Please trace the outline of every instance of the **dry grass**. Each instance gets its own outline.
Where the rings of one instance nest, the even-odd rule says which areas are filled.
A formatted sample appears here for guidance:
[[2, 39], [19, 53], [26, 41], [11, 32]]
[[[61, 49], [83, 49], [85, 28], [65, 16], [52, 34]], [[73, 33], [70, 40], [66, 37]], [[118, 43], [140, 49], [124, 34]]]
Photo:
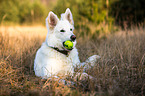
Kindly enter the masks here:
[[59, 83], [57, 81], [43, 80], [39, 78], [34, 75], [33, 66], [35, 54], [37, 50], [41, 45], [41, 44], [45, 39], [47, 32], [45, 27], [39, 26], [29, 27], [25, 26], [21, 26], [11, 27], [1, 26], [0, 29], [0, 87], [0, 95], [38, 95], [36, 96], [42, 95], [46, 96], [47, 95], [74, 95], [72, 96], [81, 95], [87, 95], [114, 96], [120, 96], [124, 95], [126, 96], [141, 95], [145, 95], [145, 31], [142, 27], [138, 28], [133, 28], [130, 30], [121, 31], [114, 34], [109, 35], [107, 39], [93, 40], [87, 40], [90, 38], [77, 38], [78, 43], [77, 47], [79, 51], [79, 55], [82, 62], [91, 55], [95, 54], [99, 54], [101, 57], [101, 59], [97, 61], [96, 65], [92, 69], [87, 72], [97, 78], [96, 85], [98, 86], [94, 89], [93, 82], [90, 81], [85, 84], [84, 83], [85, 87], [75, 86], [72, 88]]

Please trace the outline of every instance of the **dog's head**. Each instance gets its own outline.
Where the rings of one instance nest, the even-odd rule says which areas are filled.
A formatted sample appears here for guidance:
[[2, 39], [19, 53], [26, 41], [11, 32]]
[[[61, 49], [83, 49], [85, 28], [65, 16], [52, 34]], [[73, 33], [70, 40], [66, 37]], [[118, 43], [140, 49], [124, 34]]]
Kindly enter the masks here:
[[50, 46], [57, 47], [62, 50], [63, 49], [65, 49], [63, 45], [63, 42], [67, 41], [65, 40], [70, 40], [74, 43], [73, 44], [75, 48], [76, 41], [76, 37], [73, 33], [74, 28], [74, 24], [72, 14], [69, 8], [67, 8], [65, 12], [66, 13], [61, 14], [61, 18], [59, 21], [59, 18], [52, 12], [53, 11], [49, 12], [47, 19], [46, 17], [46, 24], [48, 31], [47, 37], [46, 39], [46, 43]]

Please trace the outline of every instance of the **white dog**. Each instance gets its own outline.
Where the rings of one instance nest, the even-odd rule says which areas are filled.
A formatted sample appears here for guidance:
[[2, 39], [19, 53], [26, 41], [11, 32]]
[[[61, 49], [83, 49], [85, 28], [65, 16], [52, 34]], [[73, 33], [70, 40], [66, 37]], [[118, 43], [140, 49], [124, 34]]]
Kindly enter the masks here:
[[[48, 16], [46, 19], [46, 24], [48, 31], [47, 38], [46, 36], [46, 41], [42, 44], [41, 48], [37, 51], [34, 63], [34, 67], [35, 75], [43, 78], [46, 79], [52, 76], [62, 76], [69, 75], [67, 74], [73, 75], [74, 71], [74, 67], [77, 65], [88, 67], [88, 63], [93, 66], [94, 65], [97, 58], [99, 58], [99, 56], [98, 55], [94, 55], [90, 57], [85, 61], [87, 62], [80, 63], [78, 52], [75, 46], [76, 44], [76, 37], [73, 33], [74, 28], [74, 24], [72, 14], [69, 8], [67, 8], [65, 14], [64, 12], [61, 16], [61, 20], [58, 19], [57, 14], [56, 16], [53, 12], [49, 12]], [[73, 42], [73, 46], [74, 45], [72, 50], [68, 50], [63, 46], [63, 42], [67, 41], [65, 40], [70, 40]]]

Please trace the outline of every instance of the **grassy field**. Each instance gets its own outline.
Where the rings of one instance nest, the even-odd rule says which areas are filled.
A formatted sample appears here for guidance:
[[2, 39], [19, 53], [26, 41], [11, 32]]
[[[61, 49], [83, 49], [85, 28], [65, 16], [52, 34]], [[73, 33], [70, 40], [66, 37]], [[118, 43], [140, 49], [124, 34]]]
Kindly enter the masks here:
[[142, 27], [133, 27], [129, 30], [124, 30], [126, 31], [121, 30], [113, 34], [108, 35], [106, 39], [101, 39], [93, 40], [89, 38], [85, 38], [77, 37], [77, 46], [79, 54], [81, 61], [85, 61], [88, 57], [94, 54], [97, 54], [101, 56], [101, 59], [98, 60], [93, 68], [88, 71], [88, 75], [89, 74], [97, 78], [96, 82], [89, 81], [84, 83], [79, 81], [77, 83], [84, 86], [73, 86], [69, 87], [62, 84], [56, 81], [43, 80], [40, 78], [36, 77], [33, 70], [33, 66], [35, 54], [37, 50], [41, 45], [41, 44], [45, 39], [47, 32], [46, 28], [42, 26], [0, 26], [0, 95], [10, 95], [14, 96], [21, 95], [41, 96], [52, 95], [68, 95], [72, 96], [85, 95], [90, 96], [88, 95], [111, 96], [144, 96], [145, 94], [145, 29]]

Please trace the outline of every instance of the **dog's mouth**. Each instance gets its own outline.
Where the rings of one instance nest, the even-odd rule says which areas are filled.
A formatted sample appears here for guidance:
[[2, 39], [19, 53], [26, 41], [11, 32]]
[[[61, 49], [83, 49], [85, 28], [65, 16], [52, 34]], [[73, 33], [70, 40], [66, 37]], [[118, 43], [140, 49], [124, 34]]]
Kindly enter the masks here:
[[67, 49], [64, 47], [62, 48], [66, 51], [70, 51], [74, 48], [68, 49]]

